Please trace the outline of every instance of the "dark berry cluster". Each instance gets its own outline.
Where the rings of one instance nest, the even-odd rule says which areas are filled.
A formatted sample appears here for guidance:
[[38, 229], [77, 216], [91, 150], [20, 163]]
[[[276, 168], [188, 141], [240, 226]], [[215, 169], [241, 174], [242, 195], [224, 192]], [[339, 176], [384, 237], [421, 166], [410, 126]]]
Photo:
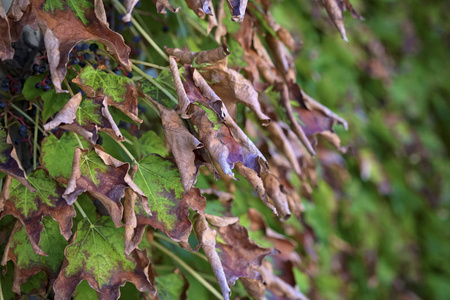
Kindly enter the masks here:
[[45, 79], [40, 82], [36, 83], [35, 88], [37, 89], [41, 89], [41, 86], [44, 92], [45, 92], [49, 91], [51, 87], [50, 88], [51, 81], [50, 76], [46, 76]]
[[7, 78], [2, 80], [1, 83], [1, 90], [4, 92], [10, 92], [12, 95], [19, 94], [22, 92], [23, 85], [21, 81], [13, 78], [12, 77], [8, 75]]

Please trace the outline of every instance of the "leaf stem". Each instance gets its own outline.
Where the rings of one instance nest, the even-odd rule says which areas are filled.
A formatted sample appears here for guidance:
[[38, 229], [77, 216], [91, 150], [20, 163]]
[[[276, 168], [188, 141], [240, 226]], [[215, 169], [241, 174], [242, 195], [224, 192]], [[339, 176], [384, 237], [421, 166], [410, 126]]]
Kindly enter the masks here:
[[114, 139], [116, 142], [122, 149], [132, 161], [134, 163], [132, 164], [137, 164], [137, 160], [134, 157], [129, 151], [122, 143], [123, 142], [118, 141]]
[[[160, 239], [165, 240], [165, 241], [178, 246], [178, 244], [171, 239], [164, 235], [157, 232], [154, 232], [154, 236], [159, 238]], [[191, 251], [193, 252], [188, 252], [198, 257], [207, 262], [209, 262], [206, 257], [206, 256], [198, 252], [197, 252]]]
[[82, 214], [83, 218], [88, 218], [86, 214], [79, 203], [76, 201], [74, 203], [76, 207], [80, 212]]
[[39, 127], [37, 128], [45, 135], [43, 128], [42, 128], [37, 124], [35, 122], [32, 118], [17, 106], [13, 103], [10, 103], [10, 106], [13, 108], [27, 119], [34, 125]]
[[35, 124], [34, 131], [33, 150], [33, 169], [36, 169], [37, 165], [37, 151], [38, 133], [39, 115], [40, 110], [36, 107]]
[[132, 67], [134, 71], [135, 71], [141, 75], [163, 92], [167, 97], [173, 101], [173, 102], [178, 104], [178, 100], [163, 87], [152, 77], [144, 72], [136, 66], [134, 64]]
[[[132, 16], [131, 19], [133, 24], [140, 33], [149, 43], [167, 62], [169, 60], [167, 55], [154, 41], [147, 33], [142, 27], [136, 19]], [[114, 7], [121, 12], [121, 13], [126, 14], [126, 10], [121, 3], [117, 0], [112, 0]]]
[[85, 149], [84, 148], [80, 139], [76, 133], [72, 133], [74, 134], [76, 139], [77, 139], [79, 146], [81, 149]]
[[129, 60], [136, 64], [140, 64], [146, 66], [152, 67], [155, 68], [169, 71], [170, 69], [166, 67], [161, 66], [156, 64], [151, 63], [137, 60], [133, 59], [131, 59]]
[[222, 295], [209, 283], [202, 277], [192, 268], [188, 265], [181, 259], [168, 249], [162, 245], [155, 241], [153, 241], [152, 245], [153, 245], [160, 250], [165, 254], [172, 258], [175, 261], [182, 267], [187, 271], [202, 284], [214, 295], [219, 299], [223, 299]]
[[69, 91], [69, 92], [72, 98], [74, 95], [74, 94], [71, 88], [69, 83], [68, 82], [66, 78], [64, 78], [64, 82]]

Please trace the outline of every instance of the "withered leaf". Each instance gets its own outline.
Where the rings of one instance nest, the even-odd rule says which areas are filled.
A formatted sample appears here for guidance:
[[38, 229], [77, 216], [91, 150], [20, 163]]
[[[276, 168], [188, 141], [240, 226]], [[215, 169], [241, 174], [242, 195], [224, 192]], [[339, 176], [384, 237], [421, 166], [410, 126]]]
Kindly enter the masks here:
[[52, 81], [57, 92], [62, 92], [61, 84], [67, 72], [66, 67], [69, 58], [69, 54], [72, 49], [78, 42], [90, 40], [99, 42], [105, 45], [107, 49], [115, 58], [120, 63], [129, 70], [131, 70], [131, 63], [128, 59], [130, 49], [124, 42], [123, 36], [109, 29], [106, 20], [103, 4], [101, 0], [85, 0], [75, 3], [68, 1], [59, 1], [31, 0], [21, 4], [14, 10], [10, 10], [8, 17], [13, 18], [16, 22], [11, 30], [12, 34], [12, 41], [16, 41], [20, 37], [20, 33], [25, 26], [37, 24], [40, 28], [44, 35], [44, 40], [49, 62], [49, 67], [52, 77]]
[[[114, 223], [119, 228], [122, 224], [123, 207], [120, 201], [124, 196], [126, 188], [130, 188], [138, 194], [145, 205], [146, 199], [145, 195], [133, 181], [128, 173], [130, 167], [128, 163], [122, 163], [97, 147], [89, 151], [76, 147], [74, 156], [71, 176], [63, 196], [66, 200], [68, 204], [73, 204], [76, 200], [77, 196], [86, 191], [94, 197], [100, 200], [109, 212]], [[143, 207], [148, 211], [148, 206]]]
[[150, 262], [145, 251], [135, 249], [130, 256], [124, 254], [124, 233], [122, 228], [116, 228], [110, 218], [106, 216], [100, 219], [94, 224], [90, 223], [89, 219], [85, 219], [78, 224], [77, 229], [71, 242], [67, 247], [65, 251], [65, 261], [62, 269], [53, 287], [55, 292], [55, 299], [68, 299], [73, 293], [77, 285], [83, 280], [87, 280], [90, 286], [98, 292], [102, 294], [102, 299], [118, 299], [120, 295], [120, 286], [122, 286], [128, 281], [133, 283], [139, 291], [143, 292], [148, 291], [153, 296], [157, 293], [148, 276], [148, 270]]
[[227, 0], [227, 3], [229, 7], [231, 14], [232, 15], [231, 20], [237, 22], [242, 22], [244, 19], [246, 9], [248, 0]]
[[11, 45], [11, 39], [9, 21], [6, 15], [6, 13], [3, 6], [3, 3], [0, 3], [0, 32], [2, 32], [1, 36], [0, 37], [0, 60], [3, 60], [12, 59], [14, 55], [14, 50]]
[[212, 12], [210, 7], [211, 3], [211, 0], [186, 0], [186, 2], [189, 8], [193, 10], [197, 15], [198, 17], [203, 18], [205, 17], [205, 14], [210, 15], [212, 15]]
[[64, 129], [74, 132], [82, 136], [92, 144], [96, 144], [98, 137], [98, 130], [103, 131], [107, 133], [116, 140], [123, 141], [124, 139], [118, 127], [111, 116], [107, 103], [107, 99], [105, 96], [101, 96], [94, 98], [87, 98], [83, 100], [80, 92], [73, 96], [58, 113], [53, 120], [44, 125], [44, 130], [49, 131], [59, 126]]
[[12, 180], [10, 184], [3, 187], [5, 189], [9, 189], [4, 203], [5, 207], [4, 211], [0, 213], [0, 219], [6, 215], [12, 215], [18, 219], [25, 225], [25, 229], [29, 237], [30, 242], [36, 254], [43, 255], [47, 254], [38, 246], [44, 226], [41, 222], [44, 216], [50, 215], [59, 223], [61, 234], [67, 241], [72, 234], [72, 219], [76, 214], [73, 206], [68, 205], [62, 197], [64, 190], [48, 173], [46, 169], [40, 167], [29, 174], [28, 179], [32, 186], [35, 188], [36, 192], [31, 192], [24, 186], [16, 180]]
[[251, 84], [243, 75], [236, 71], [227, 67], [227, 57], [230, 53], [225, 45], [222, 46], [211, 50], [202, 51], [197, 53], [174, 48], [167, 48], [166, 52], [170, 55], [174, 56], [181, 64], [192, 64], [206, 81], [209, 82], [211, 87], [224, 103], [231, 115], [235, 120], [237, 112], [237, 102], [242, 103], [252, 110], [263, 125], [267, 125], [271, 120], [262, 111], [258, 99], [258, 94]]
[[349, 0], [322, 0], [324, 6], [331, 20], [336, 27], [340, 34], [343, 39], [348, 42], [344, 25], [344, 19], [343, 14], [346, 9], [350, 11], [353, 17], [353, 18], [363, 20], [365, 19], [359, 15], [354, 9], [351, 4]]
[[47, 285], [51, 286], [53, 282], [57, 277], [64, 258], [64, 250], [68, 243], [60, 233], [57, 223], [49, 217], [44, 217], [42, 221], [42, 234], [45, 238], [41, 239], [39, 243], [39, 248], [43, 249], [49, 256], [40, 255], [36, 254], [28, 239], [26, 231], [24, 227], [16, 232], [13, 231], [10, 247], [7, 247], [8, 251], [4, 253], [5, 260], [12, 260], [15, 266], [14, 271], [14, 280], [12, 290], [19, 295], [21, 295], [21, 284], [25, 283], [30, 277], [37, 274], [42, 271], [46, 274], [49, 279]]
[[[165, 9], [167, 8], [170, 12], [177, 13], [180, 9], [179, 7], [175, 8], [166, 0], [152, 0], [155, 4], [158, 13], [166, 15], [165, 14], [167, 13]], [[125, 5], [126, 10], [126, 14], [123, 16], [122, 21], [125, 22], [130, 22], [132, 17], [131, 15], [133, 11], [134, 8], [139, 1], [140, 0], [125, 0], [124, 7]]]
[[0, 171], [5, 173], [11, 176], [27, 187], [30, 191], [34, 192], [35, 190], [30, 184], [27, 179], [25, 172], [22, 167], [16, 153], [11, 140], [8, 133], [8, 129], [0, 126]]
[[113, 73], [106, 73], [101, 70], [97, 70], [90, 66], [86, 66], [75, 79], [71, 80], [75, 83], [85, 92], [88, 97], [106, 96], [108, 105], [113, 106], [118, 108], [135, 122], [142, 123], [142, 121], [138, 116], [138, 108], [137, 91], [133, 81], [126, 77], [117, 75]]
[[189, 132], [176, 112], [163, 106], [157, 102], [150, 98], [149, 99], [156, 105], [159, 111], [161, 120], [165, 135], [167, 141], [173, 154], [181, 176], [181, 181], [185, 191], [189, 191], [196, 182], [198, 173], [199, 166], [196, 162], [194, 150], [204, 147], [203, 144]]

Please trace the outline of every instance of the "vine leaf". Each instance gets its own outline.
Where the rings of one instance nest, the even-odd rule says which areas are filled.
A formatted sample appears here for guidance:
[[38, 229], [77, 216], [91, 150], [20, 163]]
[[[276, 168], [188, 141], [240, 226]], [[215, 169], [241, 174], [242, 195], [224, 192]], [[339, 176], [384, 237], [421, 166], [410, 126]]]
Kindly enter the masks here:
[[[74, 133], [66, 132], [58, 139], [55, 135], [50, 135], [44, 138], [41, 144], [41, 149], [40, 164], [46, 168], [51, 176], [55, 178], [60, 182], [67, 182], [70, 177], [75, 149], [79, 144]], [[84, 147], [88, 147], [90, 144], [83, 140], [81, 142]], [[59, 159], [55, 159], [56, 156]]]
[[[17, 41], [20, 37], [22, 29], [27, 25], [34, 25], [38, 24], [44, 36], [44, 40], [53, 84], [57, 93], [63, 92], [61, 85], [67, 71], [67, 63], [69, 59], [69, 54], [76, 44], [82, 41], [90, 40], [99, 42], [105, 45], [108, 51], [113, 55], [115, 59], [129, 70], [131, 70], [131, 63], [128, 58], [131, 49], [124, 42], [123, 36], [109, 29], [103, 4], [101, 0], [89, 0], [77, 1], [69, 0], [65, 2], [57, 0], [46, 1], [42, 0], [32, 0], [28, 2], [13, 3], [13, 8], [18, 7], [9, 11], [8, 17], [14, 20], [11, 30], [11, 35], [12, 41]], [[18, 9], [22, 12], [20, 14], [16, 13]]]
[[236, 120], [237, 110], [237, 103], [242, 103], [252, 110], [263, 125], [270, 124], [270, 118], [262, 112], [258, 99], [258, 94], [250, 82], [241, 74], [235, 70], [227, 67], [227, 57], [230, 53], [226, 45], [222, 46], [214, 49], [198, 52], [192, 52], [174, 48], [167, 48], [166, 52], [170, 55], [174, 56], [182, 65], [187, 64], [191, 64], [201, 74], [211, 87], [224, 103], [233, 119]]
[[[119, 228], [122, 224], [123, 207], [120, 201], [124, 196], [126, 188], [130, 188], [138, 194], [143, 202], [146, 197], [141, 190], [134, 183], [128, 173], [130, 165], [119, 161], [97, 147], [90, 151], [78, 148], [75, 149], [71, 175], [66, 189], [63, 195], [69, 205], [73, 204], [76, 200], [78, 195], [86, 191], [93, 196], [101, 201], [110, 214], [114, 224]], [[148, 211], [148, 207], [144, 205], [144, 210]]]
[[98, 292], [102, 294], [102, 298], [107, 299], [118, 299], [120, 295], [120, 286], [122, 286], [128, 281], [133, 283], [139, 291], [143, 292], [148, 291], [151, 295], [155, 295], [156, 291], [148, 276], [148, 270], [150, 262], [145, 251], [136, 249], [130, 256], [124, 254], [124, 232], [122, 228], [116, 228], [110, 217], [101, 217], [94, 225], [87, 219], [80, 222], [74, 235], [71, 243], [66, 247], [65, 254], [65, 260], [61, 271], [54, 284], [55, 299], [69, 299], [75, 290], [77, 285], [83, 280], [87, 280], [90, 286]]
[[49, 217], [44, 217], [42, 221], [43, 227], [42, 234], [42, 238], [39, 243], [39, 247], [50, 256], [37, 255], [29, 241], [29, 239], [24, 226], [14, 234], [8, 251], [4, 255], [8, 260], [12, 260], [15, 266], [14, 275], [13, 291], [21, 296], [21, 291], [20, 286], [28, 280], [32, 276], [37, 274], [42, 271], [46, 274], [49, 279], [48, 285], [51, 286], [53, 282], [57, 277], [64, 258], [64, 249], [68, 243], [60, 233], [57, 223]]
[[64, 190], [54, 179], [50, 177], [46, 169], [40, 167], [29, 174], [28, 179], [32, 186], [35, 188], [36, 192], [31, 192], [24, 186], [16, 180], [12, 180], [9, 186], [5, 184], [4, 189], [9, 189], [8, 193], [2, 192], [3, 195], [7, 194], [4, 204], [6, 209], [0, 215], [0, 219], [6, 215], [12, 215], [21, 221], [24, 225], [34, 251], [40, 255], [46, 255], [43, 249], [39, 247], [39, 243], [44, 226], [41, 222], [44, 216], [50, 215], [59, 223], [61, 234], [67, 241], [72, 234], [72, 219], [77, 215], [73, 206], [69, 206], [62, 197]]
[[[145, 226], [150, 225], [154, 228], [162, 231], [175, 241], [180, 242], [187, 246], [188, 238], [192, 229], [192, 225], [189, 219], [189, 207], [199, 211], [203, 210], [206, 203], [206, 198], [202, 197], [199, 190], [195, 188], [186, 193], [180, 181], [180, 172], [172, 162], [157, 155], [148, 155], [138, 163], [139, 166], [134, 176], [134, 181], [139, 188], [144, 192], [148, 199], [148, 205], [152, 214], [150, 217], [143, 208], [141, 203], [136, 203], [135, 209], [137, 220], [137, 225], [133, 239], [138, 242], [132, 245], [137, 245], [141, 239]], [[127, 242], [131, 245], [132, 241]]]
[[0, 37], [0, 60], [4, 61], [2, 60], [12, 59], [14, 55], [14, 50], [11, 45], [10, 25], [4, 8], [2, 3], [0, 3], [0, 32], [2, 32], [2, 35]]
[[16, 153], [11, 140], [8, 133], [8, 129], [0, 126], [0, 171], [3, 172], [17, 180], [25, 186], [31, 191], [36, 191], [30, 184], [27, 179], [25, 172], [22, 167]]
[[84, 67], [76, 78], [72, 80], [75, 83], [85, 92], [88, 97], [106, 96], [108, 105], [114, 106], [119, 109], [134, 121], [142, 124], [142, 120], [138, 116], [138, 108], [137, 91], [133, 81], [126, 77], [117, 75], [112, 73], [105, 73], [104, 71], [94, 69], [91, 65]]
[[123, 141], [124, 139], [118, 127], [114, 121], [109, 111], [107, 103], [107, 99], [105, 96], [101, 96], [94, 98], [87, 98], [83, 100], [81, 92], [73, 96], [51, 121], [44, 125], [44, 130], [49, 131], [59, 126], [64, 129], [71, 131], [80, 135], [87, 139], [91, 144], [96, 144], [99, 136], [98, 131], [102, 131], [107, 132], [110, 136], [119, 141]]

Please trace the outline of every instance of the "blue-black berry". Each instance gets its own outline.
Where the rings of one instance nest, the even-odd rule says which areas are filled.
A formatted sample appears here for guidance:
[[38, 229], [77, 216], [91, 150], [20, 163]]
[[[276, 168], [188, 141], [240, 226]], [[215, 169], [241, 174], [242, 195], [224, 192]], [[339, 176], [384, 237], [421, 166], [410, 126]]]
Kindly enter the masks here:
[[4, 91], [8, 91], [10, 87], [10, 82], [7, 80], [3, 80], [1, 85], [1, 89]]
[[19, 138], [15, 138], [14, 140], [14, 144], [17, 146], [19, 146], [21, 143], [21, 139]]
[[34, 64], [32, 68], [33, 72], [38, 73], [40, 72], [40, 66], [38, 64]]
[[73, 65], [77, 65], [80, 61], [77, 57], [74, 57], [70, 59], [70, 63]]
[[4, 102], [0, 102], [0, 109], [4, 109], [6, 107], [6, 103]]
[[45, 80], [46, 85], [47, 84], [50, 84], [51, 82], [50, 78], [48, 76]]
[[36, 83], [35, 87], [36, 89], [40, 89], [41, 87], [41, 83], [39, 82], [37, 83]]
[[46, 66], [41, 66], [39, 70], [39, 71], [41, 74], [45, 72], [46, 70]]
[[84, 59], [87, 60], [91, 59], [90, 58], [90, 54], [89, 53], [85, 53], [84, 55]]
[[85, 43], [84, 42], [81, 46], [81, 50], [84, 51], [89, 49], [89, 45]]
[[44, 92], [45, 92], [49, 91], [51, 87], [49, 85], [45, 84], [43, 87]]
[[117, 75], [120, 75], [121, 74], [120, 70], [116, 69], [112, 71]]
[[96, 43], [92, 43], [91, 45], [90, 43], [89, 50], [95, 53], [99, 48], [99, 47]]
[[135, 43], [139, 43], [141, 41], [141, 37], [139, 36], [134, 36], [133, 39], [134, 44]]
[[130, 71], [129, 74], [128, 72], [126, 76], [131, 79], [133, 76], [133, 75]]

